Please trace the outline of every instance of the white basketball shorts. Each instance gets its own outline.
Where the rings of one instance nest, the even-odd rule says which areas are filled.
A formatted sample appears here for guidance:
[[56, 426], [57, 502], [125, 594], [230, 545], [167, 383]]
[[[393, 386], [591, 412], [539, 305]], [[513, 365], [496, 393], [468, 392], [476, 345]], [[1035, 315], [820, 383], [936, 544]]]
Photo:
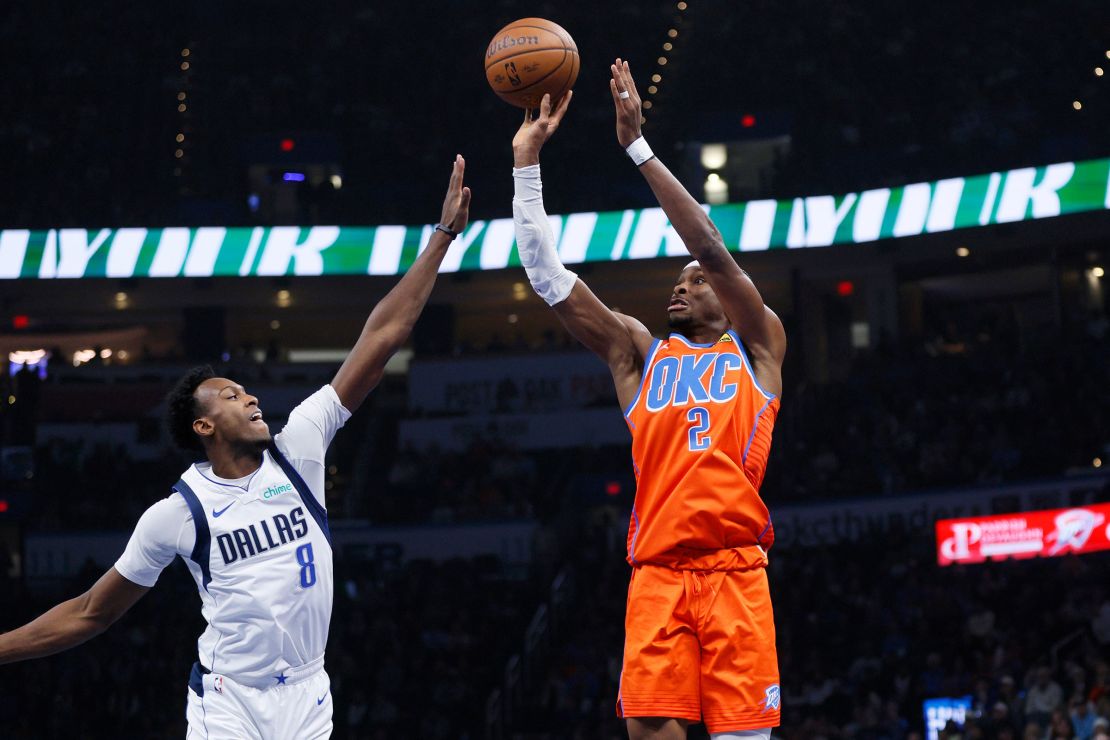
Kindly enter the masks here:
[[190, 681], [186, 714], [188, 725], [186, 740], [314, 740], [331, 736], [333, 707], [330, 689], [330, 680], [323, 667], [298, 681], [265, 688], [257, 688], [241, 684], [226, 676], [210, 673], [199, 676], [202, 690], [199, 694], [194, 687], [195, 681]]

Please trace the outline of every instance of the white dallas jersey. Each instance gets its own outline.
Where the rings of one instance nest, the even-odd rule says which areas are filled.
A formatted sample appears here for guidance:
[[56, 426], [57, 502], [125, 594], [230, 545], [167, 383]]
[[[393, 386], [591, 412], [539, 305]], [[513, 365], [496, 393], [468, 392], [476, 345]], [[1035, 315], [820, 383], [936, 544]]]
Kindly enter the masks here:
[[259, 686], [269, 685], [286, 671], [322, 661], [327, 640], [333, 599], [333, 562], [324, 499], [324, 453], [336, 431], [351, 417], [330, 385], [326, 385], [291, 411], [288, 423], [265, 452], [262, 466], [251, 475], [234, 481], [215, 477], [208, 462], [191, 466], [174, 487], [174, 492], [145, 511], [115, 568], [128, 580], [147, 587], [154, 585], [161, 571], [178, 555], [182, 557], [197, 583], [208, 627], [198, 641], [199, 661], [205, 668]]

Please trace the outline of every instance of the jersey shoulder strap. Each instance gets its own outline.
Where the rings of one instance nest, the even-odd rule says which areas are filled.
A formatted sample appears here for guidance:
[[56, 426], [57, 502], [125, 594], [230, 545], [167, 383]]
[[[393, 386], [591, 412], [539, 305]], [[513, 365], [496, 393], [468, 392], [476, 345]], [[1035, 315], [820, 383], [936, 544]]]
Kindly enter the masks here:
[[321, 505], [303, 478], [278, 448], [275, 441], [271, 441], [268, 447], [271, 456], [289, 479], [298, 493], [330, 545], [331, 538], [326, 509]]
[[202, 584], [206, 591], [212, 579], [210, 569], [210, 556], [211, 536], [207, 518], [203, 507], [197, 495], [182, 477], [172, 488], [183, 497], [192, 515], [196, 534], [194, 546], [189, 558], [198, 565], [202, 572]]

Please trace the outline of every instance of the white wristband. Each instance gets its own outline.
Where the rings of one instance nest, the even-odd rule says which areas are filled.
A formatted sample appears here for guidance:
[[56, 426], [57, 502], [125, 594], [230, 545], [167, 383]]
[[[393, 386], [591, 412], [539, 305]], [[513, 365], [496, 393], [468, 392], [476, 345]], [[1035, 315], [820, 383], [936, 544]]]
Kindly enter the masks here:
[[625, 150], [628, 155], [638, 167], [655, 156], [653, 152], [643, 136], [641, 136], [631, 143]]

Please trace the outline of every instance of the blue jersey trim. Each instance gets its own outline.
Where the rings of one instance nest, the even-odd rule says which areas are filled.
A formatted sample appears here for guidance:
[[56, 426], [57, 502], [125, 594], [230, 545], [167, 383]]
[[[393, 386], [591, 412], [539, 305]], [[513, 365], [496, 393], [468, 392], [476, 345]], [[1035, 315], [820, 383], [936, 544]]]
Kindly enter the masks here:
[[708, 343], [696, 343], [691, 341], [682, 334], [672, 332], [669, 336], [672, 338], [677, 338], [689, 347], [698, 348], [709, 348], [715, 346], [719, 340]]
[[747, 371], [753, 383], [763, 396], [769, 399], [776, 398], [776, 395], [765, 390], [760, 384], [754, 373], [754, 367], [751, 362], [743, 342], [734, 330], [731, 329], [726, 333], [731, 336], [739, 349], [743, 357]]
[[771, 519], [769, 518], [768, 522], [760, 534], [757, 538], [757, 543], [762, 546], [762, 539], [763, 537], [771, 527], [772, 523]]
[[206, 514], [197, 496], [190, 486], [181, 479], [172, 487], [184, 498], [193, 518], [196, 534], [194, 547], [189, 558], [200, 567], [202, 574], [202, 584], [206, 591], [212, 579], [210, 571], [210, 552], [211, 536]]
[[330, 546], [332, 542], [326, 511], [313, 494], [308, 485], [292, 465], [279, 450], [274, 442], [270, 442], [268, 449], [272, 457], [289, 479], [298, 493], [324, 535]]
[[654, 356], [661, 342], [659, 339], [654, 339], [645, 358], [640, 385], [639, 386], [637, 392], [632, 401], [624, 411], [624, 416], [627, 418], [635, 406], [642, 394]]
[[634, 555], [636, 542], [640, 529], [638, 517], [633, 506], [632, 513], [632, 519], [634, 523], [635, 529], [632, 540], [629, 547], [629, 557], [633, 564], [636, 564], [636, 560]]
[[746, 464], [746, 460], [749, 452], [750, 446], [754, 440], [754, 437], [758, 429], [758, 425], [763, 414], [763, 413], [774, 399], [773, 397], [767, 399], [754, 420], [752, 430], [743, 452], [742, 459], [742, 464]]

